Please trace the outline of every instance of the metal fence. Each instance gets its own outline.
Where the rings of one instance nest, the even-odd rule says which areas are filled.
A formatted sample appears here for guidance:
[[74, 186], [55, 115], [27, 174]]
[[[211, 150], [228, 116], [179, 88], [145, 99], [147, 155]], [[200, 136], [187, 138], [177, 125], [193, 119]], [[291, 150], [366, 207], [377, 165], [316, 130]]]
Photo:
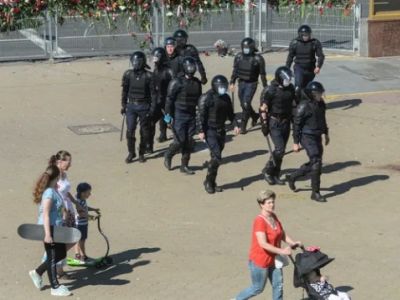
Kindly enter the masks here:
[[[56, 19], [48, 17], [40, 20], [43, 25], [36, 29], [26, 28], [13, 32], [0, 34], [0, 61], [31, 59], [40, 59], [127, 54], [140, 47], [140, 43], [144, 38], [146, 33], [140, 30], [134, 22], [128, 18], [120, 18], [115, 29], [111, 29], [105, 16], [101, 21], [88, 21], [78, 17], [65, 17], [63, 25], [59, 25]], [[297, 35], [297, 29], [300, 24], [309, 24], [313, 29], [314, 36], [320, 40], [325, 48], [348, 50], [353, 51], [357, 50], [358, 27], [357, 9], [350, 11], [349, 16], [344, 16], [342, 9], [335, 8], [326, 9], [322, 16], [317, 8], [310, 8], [302, 15], [298, 8], [283, 8], [275, 10], [266, 5], [265, 1], [260, 0], [259, 4], [251, 12], [251, 33], [256, 40], [260, 48], [281, 47], [287, 47], [292, 39]], [[233, 48], [238, 48], [245, 34], [245, 15], [243, 9], [236, 9], [232, 11], [226, 10], [213, 11], [203, 17], [200, 23], [189, 25], [190, 41], [200, 50], [210, 50], [217, 39], [222, 39]], [[165, 38], [171, 35], [178, 28], [178, 24], [168, 20], [162, 7], [159, 12], [153, 13], [152, 28], [154, 46], [162, 45]]]

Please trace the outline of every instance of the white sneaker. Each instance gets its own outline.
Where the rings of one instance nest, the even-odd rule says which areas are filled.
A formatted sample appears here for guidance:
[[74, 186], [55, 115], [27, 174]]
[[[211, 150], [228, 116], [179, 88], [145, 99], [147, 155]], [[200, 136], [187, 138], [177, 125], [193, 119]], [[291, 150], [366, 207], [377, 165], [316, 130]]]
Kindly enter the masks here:
[[28, 272], [34, 284], [37, 289], [41, 290], [43, 287], [42, 277], [35, 271], [37, 270], [32, 270]]
[[58, 288], [54, 289], [52, 287], [51, 291], [51, 295], [54, 296], [68, 296], [72, 295], [72, 294], [66, 286], [62, 285], [61, 284]]

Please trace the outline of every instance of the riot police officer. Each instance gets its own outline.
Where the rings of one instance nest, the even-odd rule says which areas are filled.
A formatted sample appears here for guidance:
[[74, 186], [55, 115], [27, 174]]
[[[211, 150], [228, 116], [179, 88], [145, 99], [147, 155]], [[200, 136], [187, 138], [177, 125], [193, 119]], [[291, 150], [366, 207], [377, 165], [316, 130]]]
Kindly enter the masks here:
[[167, 56], [165, 48], [157, 47], [152, 51], [153, 61], [154, 63], [153, 78], [155, 94], [155, 99], [153, 99], [154, 104], [153, 107], [154, 111], [151, 112], [152, 116], [152, 121], [151, 142], [153, 145], [155, 133], [155, 125], [158, 120], [159, 124], [160, 135], [158, 139], [159, 143], [165, 142], [167, 139], [166, 133], [167, 127], [165, 123], [162, 119], [167, 94], [168, 86], [170, 82], [174, 76], [173, 72], [170, 67], [169, 69]]
[[255, 41], [251, 38], [244, 38], [241, 43], [242, 52], [239, 53], [235, 56], [232, 74], [230, 84], [231, 91], [234, 92], [236, 79], [239, 79], [239, 89], [238, 93], [242, 110], [243, 110], [241, 124], [241, 133], [246, 135], [247, 131], [246, 129], [249, 118], [252, 118], [252, 127], [256, 124], [259, 116], [252, 107], [251, 102], [257, 88], [258, 78], [260, 75], [263, 87], [267, 86], [265, 63], [264, 58], [260, 55], [256, 53], [258, 51], [255, 46]]
[[173, 79], [169, 84], [165, 109], [166, 114], [164, 120], [167, 124], [171, 124], [174, 135], [174, 140], [170, 145], [164, 156], [164, 164], [167, 169], [171, 170], [172, 157], [181, 149], [182, 156], [180, 171], [189, 175], [195, 174], [188, 166], [191, 153], [194, 147], [194, 142], [193, 137], [196, 130], [196, 108], [198, 104], [198, 100], [202, 93], [202, 88], [200, 80], [194, 76], [196, 69], [196, 61], [190, 57], [186, 57], [183, 61], [183, 65], [184, 76]]
[[211, 194], [222, 191], [222, 189], [216, 185], [216, 178], [219, 166], [222, 158], [222, 154], [225, 144], [225, 138], [226, 134], [225, 127], [225, 121], [230, 120], [234, 125], [234, 130], [235, 134], [240, 133], [235, 117], [231, 100], [227, 93], [229, 85], [227, 78], [222, 75], [217, 75], [212, 80], [211, 84], [212, 88], [200, 97], [199, 102], [199, 137], [201, 140], [205, 140], [210, 151], [211, 158], [208, 164], [208, 170], [204, 185], [206, 191]]
[[285, 183], [280, 179], [280, 175], [282, 160], [285, 152], [286, 146], [290, 133], [290, 124], [292, 116], [292, 106], [295, 99], [295, 88], [291, 82], [292, 78], [292, 73], [290, 69], [285, 66], [277, 68], [274, 79], [269, 86], [263, 90], [261, 97], [260, 117], [262, 126], [262, 131], [268, 140], [268, 135], [269, 133], [275, 148], [271, 154], [270, 158], [262, 172], [266, 181], [271, 185], [277, 184], [282, 185]]
[[174, 32], [173, 36], [175, 39], [177, 43], [176, 50], [179, 56], [183, 57], [191, 57], [195, 60], [197, 68], [200, 74], [201, 78], [201, 82], [203, 85], [207, 83], [207, 79], [205, 69], [201, 60], [200, 59], [198, 51], [196, 47], [190, 44], [187, 44], [188, 36], [188, 35], [185, 30], [179, 29]]
[[182, 61], [183, 57], [179, 56], [176, 50], [177, 43], [175, 38], [171, 37], [166, 37], [164, 47], [166, 51], [168, 60], [168, 65], [172, 70], [175, 75], [175, 76], [179, 76], [183, 73], [182, 66]]
[[151, 117], [150, 113], [151, 109], [151, 102], [154, 96], [152, 73], [145, 68], [149, 68], [146, 62], [146, 57], [144, 53], [140, 51], [136, 51], [131, 55], [130, 60], [133, 68], [124, 73], [122, 81], [122, 85], [121, 114], [126, 114], [126, 119], [127, 129], [126, 134], [128, 150], [129, 153], [126, 159], [126, 163], [131, 163], [136, 156], [135, 149], [135, 144], [136, 140], [135, 133], [138, 121], [139, 119], [140, 127], [139, 162], [145, 162], [144, 153], [149, 146], [150, 136], [150, 127]]
[[324, 88], [322, 84], [313, 80], [305, 88], [302, 94], [304, 98], [297, 107], [296, 114], [294, 118], [293, 139], [294, 140], [293, 151], [298, 152], [301, 144], [306, 151], [309, 161], [291, 174], [286, 176], [290, 189], [296, 191], [295, 183], [296, 179], [309, 173], [311, 174], [311, 180], [312, 192], [311, 199], [320, 202], [325, 202], [326, 200], [320, 193], [320, 178], [321, 174], [323, 150], [322, 139], [322, 135], [325, 135], [325, 145], [329, 145], [329, 139], [328, 128], [325, 115], [326, 107], [325, 103], [323, 99]]
[[312, 31], [310, 26], [306, 25], [303, 25], [298, 28], [298, 37], [292, 40], [289, 47], [289, 51], [286, 63], [286, 66], [290, 68], [294, 60], [295, 61], [294, 70], [296, 91], [298, 100], [300, 100], [301, 90], [310, 82], [314, 79], [316, 74], [319, 74], [325, 58], [320, 41], [311, 37]]

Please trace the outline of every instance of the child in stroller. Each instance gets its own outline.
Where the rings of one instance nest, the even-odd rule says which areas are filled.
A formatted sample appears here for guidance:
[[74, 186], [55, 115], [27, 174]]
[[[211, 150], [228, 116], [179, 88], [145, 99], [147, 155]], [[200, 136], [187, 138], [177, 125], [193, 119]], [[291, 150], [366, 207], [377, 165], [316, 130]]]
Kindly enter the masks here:
[[334, 260], [333, 258], [329, 258], [326, 254], [320, 252], [318, 247], [309, 247], [306, 249], [302, 248], [304, 253], [298, 253], [293, 261], [294, 265], [294, 278], [293, 282], [295, 287], [301, 287], [305, 289], [310, 300], [351, 300], [347, 293], [338, 291], [330, 284], [327, 282], [327, 278], [321, 274], [320, 269], [322, 268]]

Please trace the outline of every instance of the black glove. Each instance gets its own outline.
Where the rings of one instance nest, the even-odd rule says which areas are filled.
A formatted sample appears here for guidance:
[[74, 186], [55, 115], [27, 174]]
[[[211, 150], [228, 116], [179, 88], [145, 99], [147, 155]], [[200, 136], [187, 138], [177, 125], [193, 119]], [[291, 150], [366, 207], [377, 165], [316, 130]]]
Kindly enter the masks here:
[[122, 106], [120, 111], [121, 115], [124, 115], [126, 112], [126, 106]]
[[202, 75], [201, 82], [204, 86], [208, 81], [206, 77], [207, 76], [203, 76]]

